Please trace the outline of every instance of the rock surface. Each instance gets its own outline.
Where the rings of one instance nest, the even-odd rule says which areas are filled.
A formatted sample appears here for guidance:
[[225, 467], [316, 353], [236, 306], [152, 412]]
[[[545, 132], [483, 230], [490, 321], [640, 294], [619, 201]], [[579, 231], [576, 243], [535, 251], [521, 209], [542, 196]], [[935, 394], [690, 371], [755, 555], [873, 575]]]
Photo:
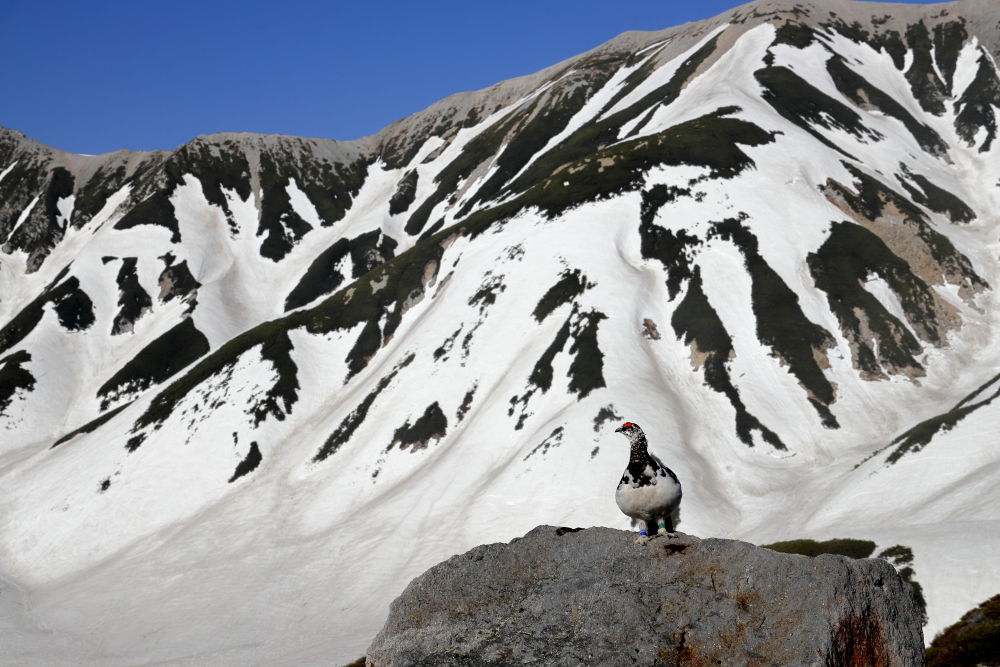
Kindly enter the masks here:
[[523, 664], [574, 665], [796, 665], [906, 667], [925, 664], [920, 616], [911, 591], [885, 561], [824, 555], [815, 558], [783, 554], [735, 540], [703, 539], [683, 534], [673, 540], [660, 537], [643, 546], [634, 545], [634, 533], [605, 528], [579, 530], [541, 526], [508, 544], [486, 544], [435, 566], [414, 580], [392, 605], [386, 624], [367, 651], [368, 666]]

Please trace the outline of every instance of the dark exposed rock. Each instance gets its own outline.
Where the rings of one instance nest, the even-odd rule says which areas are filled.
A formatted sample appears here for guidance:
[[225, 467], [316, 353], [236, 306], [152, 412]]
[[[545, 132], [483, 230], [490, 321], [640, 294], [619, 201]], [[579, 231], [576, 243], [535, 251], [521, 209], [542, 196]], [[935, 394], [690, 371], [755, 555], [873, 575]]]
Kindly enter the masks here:
[[31, 392], [35, 385], [35, 378], [23, 365], [29, 363], [33, 357], [27, 352], [22, 350], [0, 359], [0, 416], [5, 413], [19, 392]]
[[955, 104], [956, 115], [955, 126], [958, 134], [970, 146], [974, 146], [981, 128], [986, 128], [986, 136], [979, 148], [980, 153], [988, 152], [996, 137], [997, 131], [997, 121], [994, 109], [1000, 100], [1000, 79], [990, 58], [984, 53], [977, 62], [978, 68], [975, 78]]
[[390, 215], [396, 215], [406, 212], [415, 200], [416, 196], [416, 191], [419, 175], [416, 170], [411, 170], [400, 182], [395, 193], [389, 201], [389, 211]]
[[560, 274], [561, 278], [553, 287], [549, 289], [539, 302], [532, 314], [537, 321], [541, 322], [559, 306], [572, 302], [587, 290], [593, 288], [596, 284], [588, 282], [585, 275], [578, 269], [572, 271], [566, 269]]
[[181, 237], [174, 207], [167, 194], [158, 192], [138, 203], [124, 216], [113, 227], [118, 230], [124, 230], [131, 229], [140, 225], [153, 225], [163, 227], [171, 232], [171, 243], [180, 243]]
[[735, 540], [702, 539], [682, 534], [676, 539], [657, 538], [643, 546], [633, 544], [634, 533], [605, 528], [569, 529], [541, 526], [509, 544], [484, 545], [440, 563], [413, 581], [391, 607], [388, 621], [367, 651], [369, 667], [424, 665], [548, 664], [559, 665], [740, 665], [909, 666], [925, 664], [920, 617], [911, 590], [887, 562], [823, 554], [815, 558], [783, 554]]
[[423, 414], [411, 425], [409, 421], [395, 431], [392, 443], [388, 447], [387, 451], [391, 449], [398, 444], [401, 450], [409, 448], [412, 453], [427, 448], [431, 440], [439, 441], [446, 436], [448, 423], [446, 417], [440, 407], [439, 403], [436, 401], [427, 407]]
[[[63, 219], [59, 209], [59, 201], [73, 193], [74, 178], [65, 168], [57, 167], [46, 173], [40, 165], [19, 167], [14, 164], [14, 170], [7, 179], [8, 186], [0, 189], [0, 197], [13, 200], [0, 208], [0, 231], [10, 232], [0, 235], [5, 241], [1, 249], [5, 254], [20, 250], [28, 254], [26, 262], [26, 273], [32, 273], [38, 270], [46, 258], [63, 238], [67, 222]], [[29, 201], [32, 190], [36, 192], [34, 199]], [[16, 187], [20, 179], [26, 187]], [[14, 204], [13, 210], [8, 204]]]
[[197, 304], [197, 291], [201, 284], [193, 276], [185, 260], [177, 264], [173, 264], [173, 257], [167, 254], [164, 259], [169, 259], [167, 266], [161, 273], [158, 280], [160, 290], [158, 298], [163, 303], [169, 302], [176, 297], [179, 297], [189, 305], [184, 313], [192, 313]]
[[139, 281], [137, 271], [137, 258], [133, 257], [125, 258], [117, 276], [117, 282], [119, 289], [119, 311], [113, 320], [112, 335], [132, 332], [137, 321], [152, 309], [152, 300]]
[[67, 331], [81, 331], [87, 329], [95, 323], [95, 317], [92, 299], [79, 287], [79, 281], [75, 276], [70, 278], [58, 288], [49, 292], [52, 296], [51, 301], [60, 323]]
[[925, 111], [937, 115], [942, 115], [945, 111], [944, 102], [948, 95], [948, 87], [937, 75], [934, 65], [933, 42], [925, 24], [922, 20], [909, 26], [906, 32], [906, 40], [913, 54], [913, 61], [905, 76], [911, 87], [912, 93]]
[[262, 460], [262, 455], [259, 449], [257, 442], [252, 442], [249, 450], [246, 456], [238, 465], [234, 473], [228, 482], [231, 483], [255, 470], [260, 464]]

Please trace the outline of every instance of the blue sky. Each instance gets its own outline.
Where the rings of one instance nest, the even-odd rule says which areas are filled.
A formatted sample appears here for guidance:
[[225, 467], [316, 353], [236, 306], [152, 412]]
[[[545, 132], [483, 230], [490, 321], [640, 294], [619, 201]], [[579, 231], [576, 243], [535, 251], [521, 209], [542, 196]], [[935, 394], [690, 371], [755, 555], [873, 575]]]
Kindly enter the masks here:
[[135, 150], [171, 149], [203, 133], [245, 131], [342, 139], [363, 137], [452, 93], [483, 88], [505, 79], [528, 74], [590, 49], [627, 30], [656, 30], [716, 15], [738, 5], [738, 1], [620, 0], [508, 0], [504, 3], [433, 0], [410, 2], [383, 0], [352, 1], [168, 0], [110, 0], [76, 1], [0, 0], [0, 58], [4, 81], [0, 101], [0, 125], [20, 130], [41, 143], [72, 152], [95, 154], [125, 148]]

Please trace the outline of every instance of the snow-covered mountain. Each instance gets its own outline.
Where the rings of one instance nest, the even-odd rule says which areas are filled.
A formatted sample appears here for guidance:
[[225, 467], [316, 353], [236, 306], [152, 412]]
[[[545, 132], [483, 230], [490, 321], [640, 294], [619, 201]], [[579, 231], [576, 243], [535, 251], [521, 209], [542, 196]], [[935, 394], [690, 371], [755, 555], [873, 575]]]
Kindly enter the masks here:
[[380, 627], [392, 599], [426, 567], [480, 543], [513, 539], [538, 524], [629, 526], [612, 497], [628, 452], [616, 422], [637, 421], [685, 486], [681, 530], [753, 541], [848, 537], [910, 547], [929, 608], [928, 638], [1000, 588], [1000, 451], [994, 436], [1000, 415], [1000, 161], [998, 155], [1000, 8], [988, 0], [921, 6], [825, 0], [760, 0], [710, 20], [653, 33], [632, 33], [531, 76], [454, 96], [354, 143], [235, 133], [201, 137], [171, 152], [71, 156], [4, 129], [0, 136], [0, 633], [15, 664], [341, 664], [359, 656]]

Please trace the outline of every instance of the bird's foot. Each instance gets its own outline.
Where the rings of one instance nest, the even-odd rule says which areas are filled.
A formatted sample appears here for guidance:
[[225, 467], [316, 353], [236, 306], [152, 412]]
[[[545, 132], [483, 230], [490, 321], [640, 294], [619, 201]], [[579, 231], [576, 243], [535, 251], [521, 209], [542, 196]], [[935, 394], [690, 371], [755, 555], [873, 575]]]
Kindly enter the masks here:
[[644, 545], [648, 543], [650, 539], [647, 535], [641, 534], [635, 539], [634, 543], [637, 545]]
[[657, 536], [664, 536], [669, 539], [673, 539], [678, 537], [678, 533], [668, 531], [664, 528], [661, 527], [657, 532]]

